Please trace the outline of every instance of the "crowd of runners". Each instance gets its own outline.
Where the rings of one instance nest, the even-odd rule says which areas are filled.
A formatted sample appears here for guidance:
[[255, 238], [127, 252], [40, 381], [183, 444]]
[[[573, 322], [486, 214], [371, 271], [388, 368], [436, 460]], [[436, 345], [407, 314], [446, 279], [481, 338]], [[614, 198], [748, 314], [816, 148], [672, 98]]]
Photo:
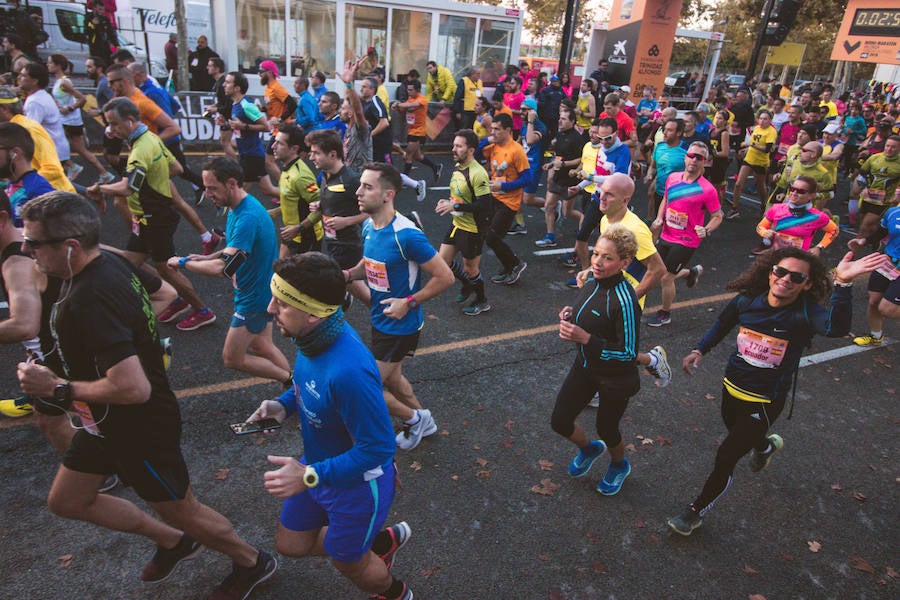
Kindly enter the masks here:
[[[0, 403], [7, 417], [30, 415], [62, 459], [47, 502], [54, 514], [148, 537], [157, 547], [139, 578], [154, 583], [205, 546], [231, 557], [233, 569], [209, 598], [246, 598], [279, 568], [276, 556], [241, 539], [226, 518], [194, 497], [181, 448], [181, 418], [166, 372], [172, 342], [160, 336], [162, 322], [190, 332], [217, 319], [190, 282], [202, 276], [232, 280], [234, 308], [221, 351], [224, 366], [283, 384], [282, 396], [262, 403], [246, 420], [270, 429], [296, 413], [304, 440], [303, 456], [271, 456], [264, 487], [283, 502], [273, 548], [283, 557], [329, 556], [338, 571], [373, 598], [413, 599], [413, 591], [390, 571], [395, 554], [413, 534], [406, 521], [384, 527], [395, 491], [395, 451], [411, 451], [439, 429], [440, 406], [424, 408], [401, 368], [417, 349], [424, 324], [423, 306], [457, 283], [462, 316], [491, 312], [490, 287], [517, 285], [529, 265], [503, 238], [527, 233], [525, 214], [543, 209], [546, 229], [534, 245], [551, 249], [571, 234], [574, 249], [562, 257], [572, 291], [559, 314], [559, 338], [574, 343], [575, 357], [548, 418], [551, 429], [578, 446], [568, 474], [582, 478], [603, 453], [611, 459], [596, 491], [615, 496], [631, 471], [619, 425], [645, 369], [665, 388], [674, 377], [663, 346], [640, 349], [640, 326], [670, 326], [678, 280], [693, 288], [704, 273], [695, 251], [741, 210], [741, 194], [751, 175], [761, 200], [754, 262], [727, 285], [736, 295], [682, 360], [682, 369], [690, 375], [712, 348], [738, 330], [723, 376], [722, 413], [727, 432], [702, 491], [667, 525], [688, 536], [732, 483], [736, 462], [749, 453], [751, 471], [762, 471], [785, 443], [771, 428], [791, 391], [802, 353], [813, 335], [840, 337], [849, 333], [854, 279], [867, 274], [869, 333], [852, 341], [861, 346], [883, 341], [883, 320], [900, 317], [900, 147], [896, 104], [872, 119], [872, 131], [847, 162], [847, 137], [864, 107], [850, 102], [846, 118], [831, 114], [830, 98], [782, 98], [777, 90], [754, 110], [745, 90], [679, 116], [645, 90], [637, 106], [629, 99], [630, 89], [587, 78], [573, 98], [561, 79], [510, 69], [488, 103], [476, 67], [455, 83], [446, 68], [429, 61], [427, 82], [405, 81], [402, 98], [390, 103], [378, 68], [357, 79], [365, 59], [349, 62], [338, 76], [342, 94], [322, 90], [324, 81], [294, 83], [300, 99], [289, 100], [274, 62], [262, 61], [260, 79], [266, 90], [265, 111], [247, 99], [248, 78], [211, 57], [207, 69], [220, 101], [210, 109], [224, 132], [225, 153], [192, 172], [183, 155], [171, 97], [148, 77], [144, 66], [120, 55], [118, 65], [92, 59], [107, 136], [98, 182], [83, 188], [61, 147], [67, 136], [78, 151], [78, 130], [53, 131], [47, 112], [73, 113], [84, 103], [64, 81], [65, 57], [22, 66], [18, 88], [0, 88], [0, 175], [10, 183], [0, 197], [0, 272], [11, 316], [0, 324], [0, 342], [23, 344], [25, 356], [16, 371], [24, 396]], [[416, 160], [440, 183], [445, 168], [425, 153], [428, 102], [446, 102], [460, 126], [453, 136], [448, 192], [427, 208], [447, 219], [438, 250], [424, 233], [417, 211], [402, 212], [398, 198], [405, 188], [426, 200], [426, 183], [411, 177]], [[171, 181], [177, 175], [191, 183], [197, 203], [208, 200], [228, 215], [224, 232], [210, 231]], [[99, 221], [111, 205], [131, 232], [125, 249], [105, 247]], [[355, 303], [369, 310], [372, 337], [368, 348], [344, 317]], [[201, 253], [177, 252], [174, 235], [182, 217], [199, 233]], [[827, 265], [819, 255], [836, 240], [841, 225], [857, 228], [837, 264]], [[834, 197], [840, 163], [853, 183], [843, 224]], [[389, 121], [403, 117], [407, 126], [400, 170], [391, 164], [396, 145]], [[119, 480], [132, 487], [157, 515], [109, 493]], [[663, 306], [644, 322], [644, 297], [659, 284]], [[598, 437], [593, 440], [576, 418], [593, 403]], [[634, 212], [638, 179], [648, 185], [646, 220]], [[274, 328], [297, 345], [293, 361], [273, 343]], [[731, 160], [739, 160], [730, 203], [726, 184]], [[49, 97], [49, 72], [60, 78]]]

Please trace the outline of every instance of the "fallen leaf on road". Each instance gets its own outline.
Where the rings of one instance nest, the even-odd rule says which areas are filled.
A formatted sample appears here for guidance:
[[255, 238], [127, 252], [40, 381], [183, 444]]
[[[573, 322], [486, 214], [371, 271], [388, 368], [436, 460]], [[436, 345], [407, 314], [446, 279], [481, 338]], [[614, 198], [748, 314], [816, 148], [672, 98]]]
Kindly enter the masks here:
[[457, 475], [452, 475], [451, 478], [452, 480], [457, 481], [459, 480], [459, 476]]
[[814, 553], [818, 553], [821, 548], [821, 543], [817, 541], [808, 541], [807, 543], [810, 551]]
[[652, 439], [648, 438], [644, 438], [642, 441], [642, 445], [651, 445], [655, 442]]
[[554, 494], [561, 486], [552, 482], [550, 478], [545, 478], [538, 484], [531, 487], [531, 492], [541, 495], [550, 496]]
[[547, 555], [543, 554], [542, 554], [538, 556], [538, 559], [542, 561], [549, 561], [549, 557]]
[[230, 469], [226, 468], [222, 468], [217, 471], [215, 475], [215, 479], [220, 481], [226, 479], [230, 471]]
[[716, 398], [716, 396], [710, 393], [708, 393], [704, 395], [707, 400], [715, 400]]
[[524, 448], [520, 448], [516, 450], [515, 449], [514, 454], [516, 456], [521, 456], [524, 454], [525, 450]]
[[746, 574], [750, 576], [757, 576], [759, 575], [758, 571], [757, 571], [748, 565], [745, 564], [742, 568], [742, 571]]
[[860, 502], [865, 502], [867, 501], [867, 497], [865, 495], [858, 491], [854, 491], [853, 496], [854, 498]]
[[513, 447], [514, 443], [512, 439], [506, 438], [501, 441], [501, 444], [503, 447], [508, 449]]
[[266, 439], [267, 439], [266, 436], [258, 436], [258, 438], [255, 442], [255, 446], [260, 446], [265, 443]]
[[480, 470], [476, 472], [476, 477], [483, 479], [490, 479], [491, 475], [491, 471], [487, 470]]
[[660, 446], [664, 446], [671, 445], [672, 442], [668, 439], [661, 436], [658, 436], [656, 439]]
[[592, 567], [595, 574], [606, 574], [606, 569], [603, 564], [597, 561], [592, 562]]
[[516, 422], [509, 420], [505, 423], [504, 427], [506, 430], [511, 432], [512, 425]]
[[890, 568], [889, 566], [885, 568], [886, 572], [886, 575], [891, 578], [896, 580], [896, 579], [900, 578], [900, 574], [895, 570], [891, 567]]
[[831, 489], [836, 492], [840, 492], [843, 489], [841, 485], [837, 483], [831, 485]]
[[635, 527], [640, 528], [644, 528], [646, 525], [644, 521], [638, 521], [635, 523]]
[[70, 554], [66, 554], [58, 557], [58, 559], [62, 568], [68, 568], [74, 559], [74, 555]]
[[440, 320], [439, 317], [433, 314], [428, 314], [427, 317], [428, 318], [432, 320]]
[[481, 458], [476, 458], [475, 461], [480, 467], [484, 468], [488, 463], [489, 462], [485, 459]]
[[432, 566], [434, 567], [427, 568], [420, 571], [423, 578], [428, 579], [439, 571], [442, 570], [442, 566]]
[[450, 433], [449, 430], [445, 429], [443, 429], [438, 433], [443, 436], [447, 436], [451, 434]]
[[625, 446], [625, 450], [627, 450], [631, 452], [636, 452], [636, 447], [634, 446], [635, 445], [630, 443]]
[[851, 565], [854, 569], [872, 574], [875, 574], [876, 572], [875, 568], [864, 559], [851, 553], [850, 558]]
[[542, 459], [540, 460], [539, 461], [539, 466], [542, 471], [551, 471], [553, 466], [555, 465], [552, 462]]
[[410, 468], [415, 471], [420, 471], [423, 467], [423, 465], [418, 461], [414, 461], [410, 464]]
[[751, 594], [748, 596], [748, 600], [767, 600], [766, 597], [760, 594]]
[[588, 532], [586, 535], [590, 542], [595, 543], [599, 543], [600, 539], [598, 535]]
[[654, 542], [656, 543], [660, 541], [660, 538], [655, 534], [651, 534], [648, 538], [649, 541]]

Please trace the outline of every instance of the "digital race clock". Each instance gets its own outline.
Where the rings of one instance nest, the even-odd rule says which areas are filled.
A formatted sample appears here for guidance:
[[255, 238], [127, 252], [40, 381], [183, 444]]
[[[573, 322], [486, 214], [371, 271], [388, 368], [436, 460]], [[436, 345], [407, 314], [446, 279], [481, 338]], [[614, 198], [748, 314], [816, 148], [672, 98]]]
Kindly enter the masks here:
[[852, 24], [849, 31], [850, 36], [900, 37], [900, 8], [883, 9], [864, 8], [856, 10]]

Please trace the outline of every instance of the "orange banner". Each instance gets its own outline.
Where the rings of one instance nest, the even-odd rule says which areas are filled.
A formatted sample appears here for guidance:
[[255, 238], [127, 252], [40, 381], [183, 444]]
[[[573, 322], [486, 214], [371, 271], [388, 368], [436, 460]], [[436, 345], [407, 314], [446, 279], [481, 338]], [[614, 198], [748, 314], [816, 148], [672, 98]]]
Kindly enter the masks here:
[[900, 4], [895, 0], [849, 0], [848, 5], [831, 54], [831, 60], [835, 60], [900, 65]]

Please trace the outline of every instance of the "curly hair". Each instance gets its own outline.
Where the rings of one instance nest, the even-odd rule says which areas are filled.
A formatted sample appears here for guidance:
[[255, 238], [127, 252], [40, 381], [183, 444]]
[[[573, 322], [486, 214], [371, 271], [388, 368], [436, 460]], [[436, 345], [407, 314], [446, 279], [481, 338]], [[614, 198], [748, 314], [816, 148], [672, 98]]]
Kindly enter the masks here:
[[613, 224], [600, 237], [607, 240], [613, 244], [620, 259], [632, 259], [635, 257], [638, 247], [636, 236], [631, 231], [621, 224]]
[[832, 283], [825, 267], [819, 258], [805, 251], [792, 247], [785, 247], [779, 249], [767, 251], [757, 257], [753, 264], [739, 276], [726, 285], [727, 290], [750, 296], [756, 296], [769, 291], [769, 276], [774, 265], [786, 258], [794, 258], [808, 263], [810, 276], [811, 288], [803, 293], [816, 303], [825, 303], [832, 292]]

